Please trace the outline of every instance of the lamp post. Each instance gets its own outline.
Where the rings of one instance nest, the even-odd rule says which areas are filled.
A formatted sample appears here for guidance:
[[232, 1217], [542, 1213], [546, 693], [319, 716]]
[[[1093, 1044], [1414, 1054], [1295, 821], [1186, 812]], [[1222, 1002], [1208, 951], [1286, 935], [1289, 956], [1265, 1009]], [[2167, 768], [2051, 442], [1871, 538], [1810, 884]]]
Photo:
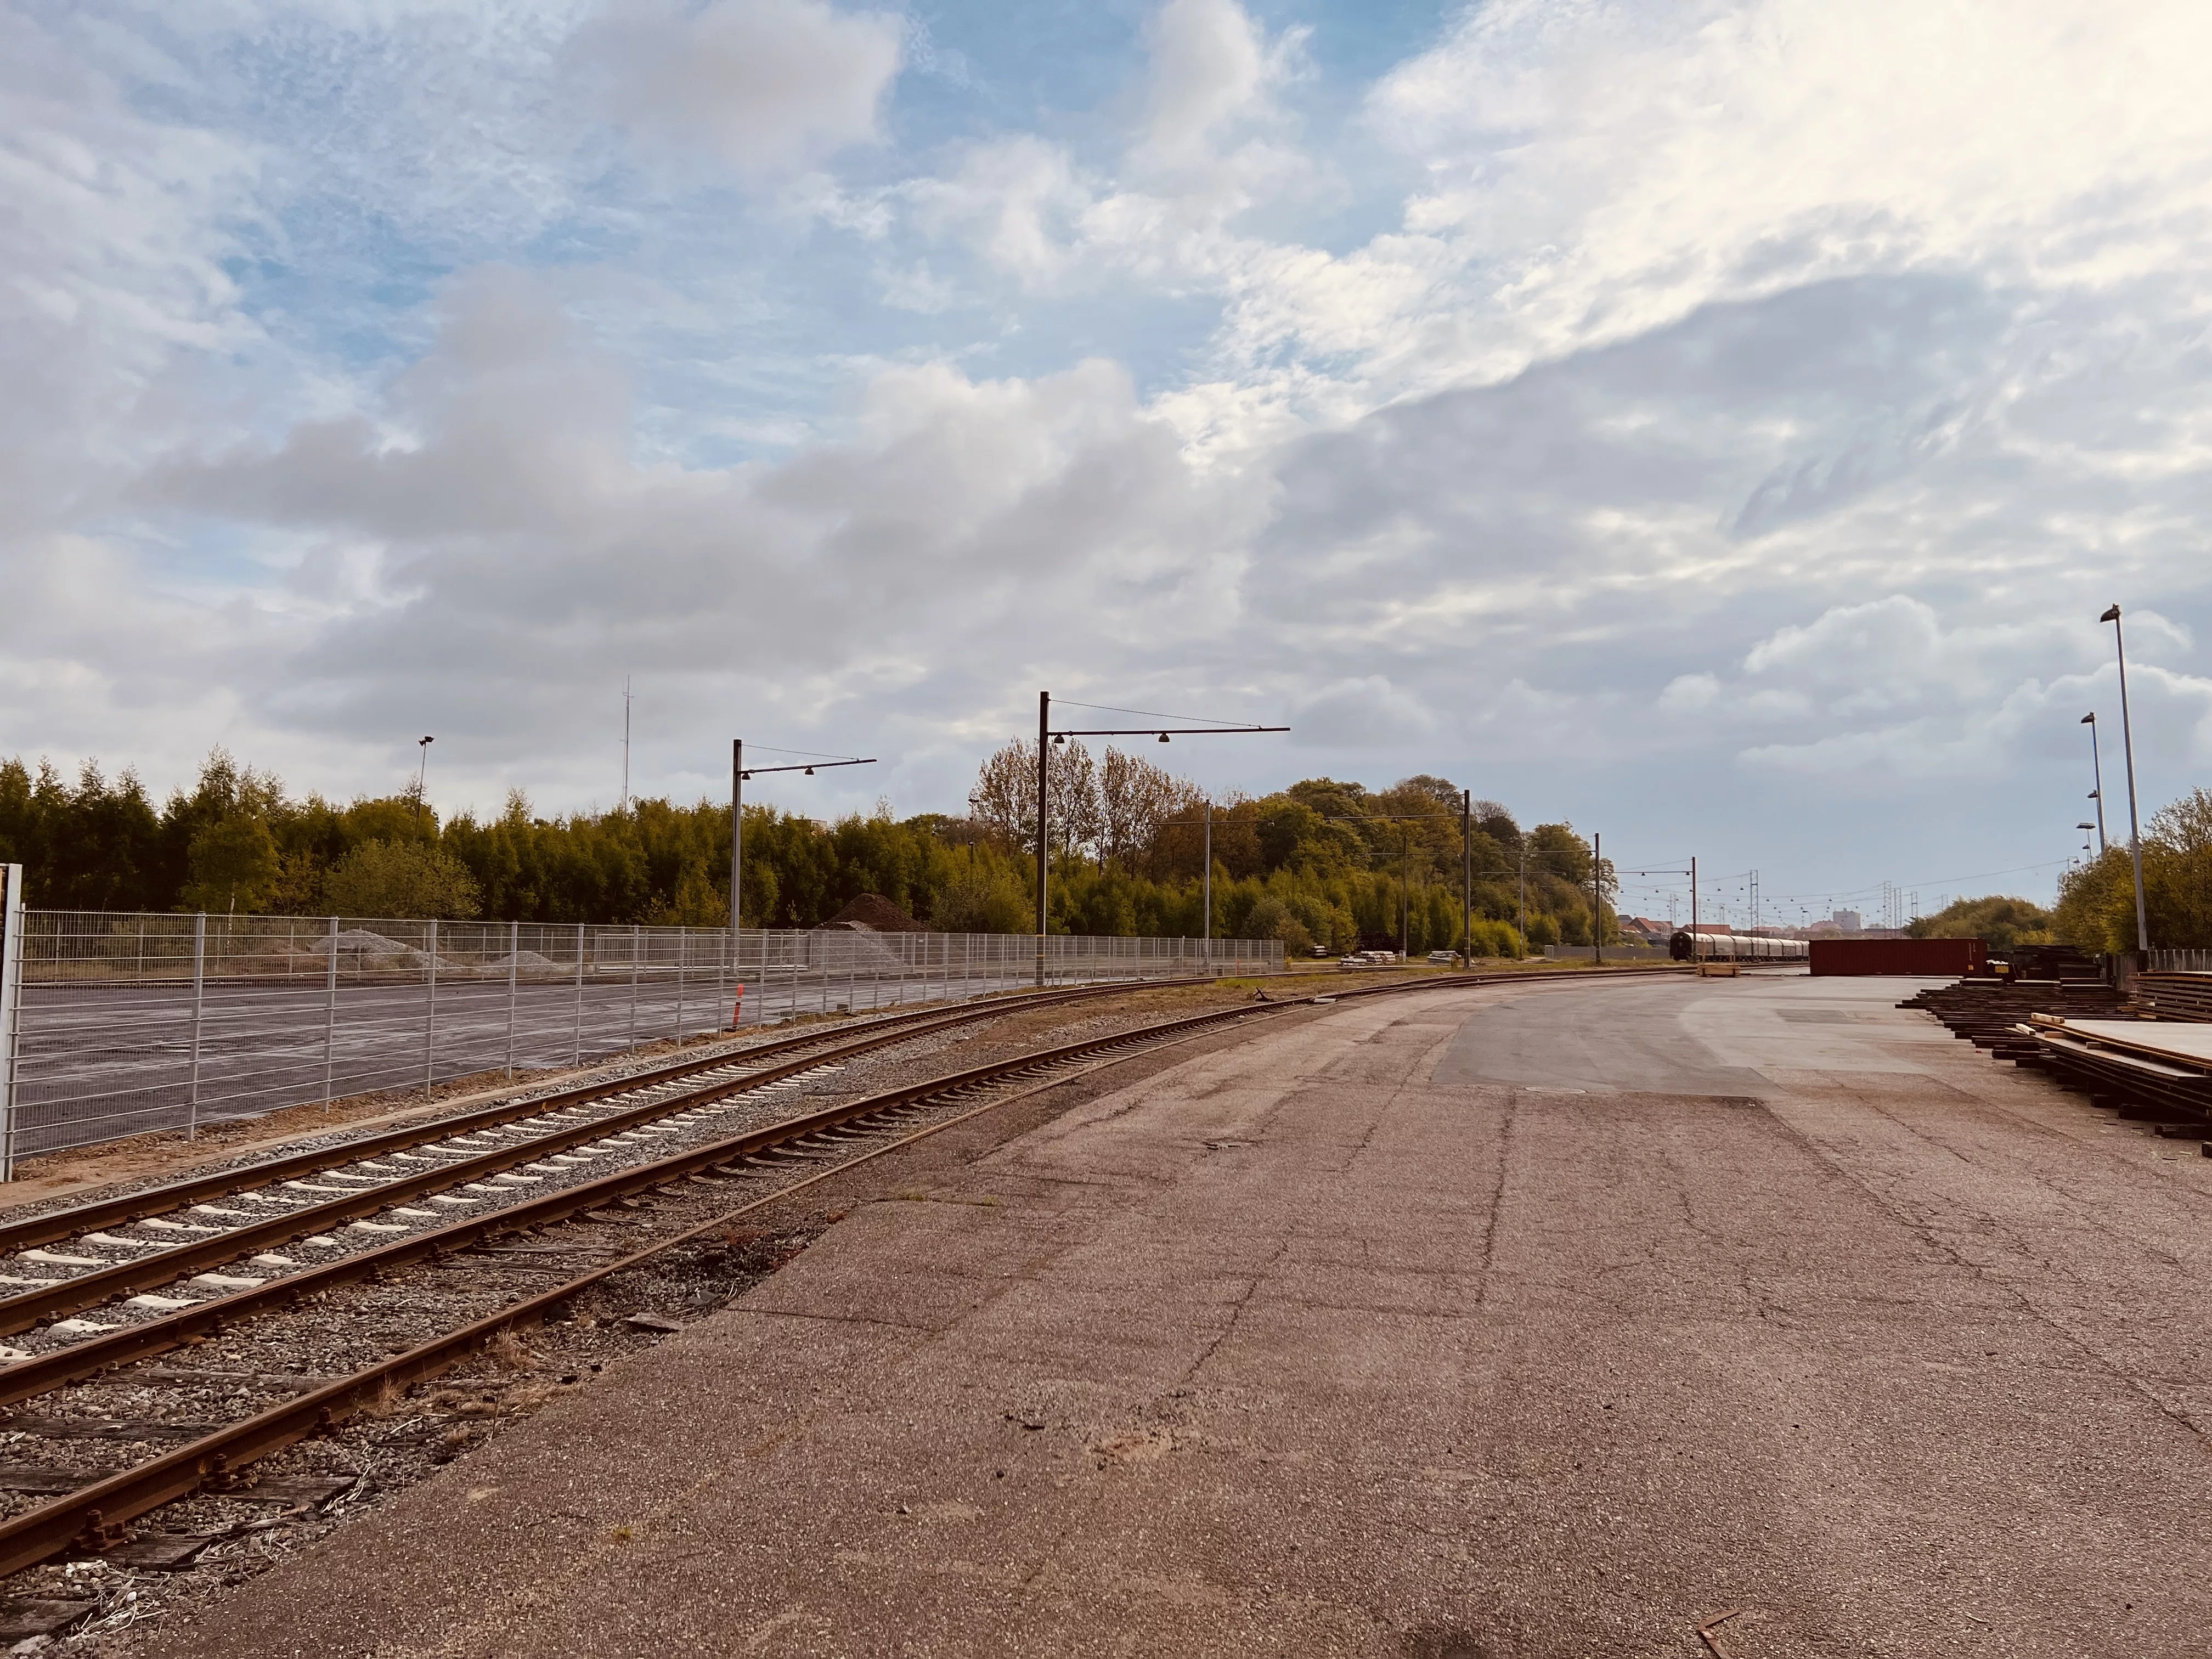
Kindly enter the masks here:
[[1471, 922], [1472, 917], [1472, 892], [1471, 788], [1462, 790], [1463, 918], [1462, 934], [1462, 965], [1470, 971], [1473, 966]]
[[2097, 849], [2100, 858], [2107, 849], [2101, 788], [2101, 765], [2095, 713], [2092, 711], [2082, 717], [2080, 723], [2088, 726], [2091, 730], [2093, 753], [2093, 778], [2094, 786], [2090, 797], [2096, 804]]
[[2130, 847], [2137, 925], [2138, 950], [2146, 952], [2149, 950], [2141, 851], [2136, 789], [2132, 757], [2131, 726], [2126, 684], [2121, 607], [2114, 603], [2099, 619], [2113, 623], [2123, 716], [2124, 752], [2130, 809]]
[[1602, 965], [1602, 933], [1601, 919], [1603, 884], [1602, 879], [1601, 837], [1599, 832], [1593, 831], [1592, 841], [1593, 861], [1593, 900], [1591, 926], [1594, 965]]
[[1526, 919], [1526, 868], [1527, 849], [1525, 836], [1518, 849], [1517, 876], [1517, 897], [1518, 927], [1523, 954], [1528, 951], [1528, 933]]
[[416, 806], [416, 826], [419, 837], [422, 826], [422, 812], [427, 779], [427, 759], [428, 747], [435, 740], [429, 734], [418, 738], [418, 747], [421, 757], [418, 773], [418, 786]]
[[[1287, 726], [1211, 724], [1168, 727], [1065, 729], [1056, 732], [1051, 728], [1051, 693], [1039, 691], [1036, 798], [1036, 866], [1035, 982], [1041, 987], [1045, 983], [1048, 908], [1048, 760], [1050, 746], [1071, 737], [1154, 736], [1164, 744], [1173, 736], [1224, 735], [1289, 732]], [[1068, 706], [1133, 714], [1155, 720], [1185, 720], [1194, 718], [1070, 702]], [[1210, 848], [1207, 870], [1210, 907]], [[1208, 943], [1210, 972], [1210, 911], [1209, 908]]]
[[1201, 897], [1202, 913], [1202, 933], [1206, 963], [1210, 972], [1212, 958], [1211, 926], [1211, 828], [1212, 806], [1210, 798], [1205, 800], [1202, 818], [1193, 820], [1162, 820], [1161, 828], [1196, 824], [1203, 826]]
[[741, 919], [742, 831], [742, 782], [758, 774], [795, 772], [811, 775], [819, 769], [877, 763], [876, 758], [815, 757], [811, 761], [784, 765], [746, 768], [743, 760], [743, 739], [732, 739], [732, 850], [731, 872], [730, 925], [733, 953]]

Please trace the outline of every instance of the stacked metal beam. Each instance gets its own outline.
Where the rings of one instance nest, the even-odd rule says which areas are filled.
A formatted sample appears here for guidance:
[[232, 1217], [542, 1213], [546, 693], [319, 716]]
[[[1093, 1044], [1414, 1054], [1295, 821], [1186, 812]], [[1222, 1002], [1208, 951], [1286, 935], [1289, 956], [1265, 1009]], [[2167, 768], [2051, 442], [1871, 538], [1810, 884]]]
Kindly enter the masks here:
[[2033, 1016], [2027, 1029], [2035, 1047], [2035, 1062], [2099, 1103], [2116, 1109], [2121, 1117], [2147, 1121], [2192, 1135], [2202, 1135], [2212, 1123], [2212, 1030], [2202, 1024], [2146, 1020], [2070, 1019], [2039, 1013]]
[[2003, 1057], [2018, 1060], [2035, 1054], [2035, 1041], [2023, 1028], [2032, 1015], [2040, 1012], [2087, 1018], [2111, 1018], [2118, 1012], [2121, 1005], [2117, 993], [2102, 981], [2088, 979], [2025, 982], [1996, 979], [1966, 978], [1948, 986], [1924, 990], [1897, 1005], [1901, 1008], [1917, 1008], [1930, 1012], [1958, 1037]]
[[2212, 1023], [2212, 973], [2148, 973], [2136, 975], [2132, 983], [2130, 1006], [2161, 1018]]
[[2212, 975], [2162, 974], [2138, 975], [2128, 1003], [2102, 981], [2082, 979], [2035, 981], [1968, 980], [1920, 994], [1898, 1006], [1925, 1009], [1961, 1038], [2018, 1065], [2037, 1066], [2125, 1118], [2153, 1123], [2161, 1134], [2204, 1135], [2212, 1128]]

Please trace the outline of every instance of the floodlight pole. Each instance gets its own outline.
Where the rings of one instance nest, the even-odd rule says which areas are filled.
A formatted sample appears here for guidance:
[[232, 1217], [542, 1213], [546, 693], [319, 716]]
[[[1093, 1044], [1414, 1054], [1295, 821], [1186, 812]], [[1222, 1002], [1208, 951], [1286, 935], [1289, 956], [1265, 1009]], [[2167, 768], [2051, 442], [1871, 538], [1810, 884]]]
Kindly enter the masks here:
[[2124, 747], [2130, 820], [2130, 845], [2137, 924], [2138, 950], [2146, 953], [2149, 951], [2142, 859], [2136, 781], [2132, 759], [2131, 725], [2126, 683], [2121, 606], [2115, 603], [2099, 619], [2113, 623], [2123, 717]]
[[1203, 925], [1202, 933], [1207, 970], [1210, 976], [1212, 957], [1211, 944], [1211, 831], [1212, 804], [1209, 797], [1205, 805], [1203, 854], [1204, 859], [1202, 885]]
[[1409, 917], [1410, 833], [1407, 820], [1401, 820], [1401, 917], [1400, 959], [1402, 963], [1410, 959]]
[[2093, 750], [2093, 778], [2094, 786], [2090, 798], [2096, 802], [2098, 843], [2098, 850], [2100, 859], [2107, 849], [2104, 810], [2102, 803], [2100, 746], [2099, 739], [2095, 713], [2092, 712], [2082, 717], [2081, 723], [2088, 726], [2091, 730]]
[[1595, 965], [1602, 965], [1602, 928], [1601, 925], [1602, 884], [1601, 837], [1599, 832], [1593, 831], [1593, 908], [1591, 928]]
[[1048, 864], [1048, 809], [1050, 692], [1039, 692], [1036, 799], [1036, 863], [1035, 984], [1041, 988], [1046, 982]]
[[1525, 835], [1517, 850], [1518, 923], [1521, 945], [1525, 956], [1528, 945], [1526, 921], [1526, 885], [1525, 882], [1527, 850]]
[[[1072, 729], [1055, 733], [1050, 730], [1050, 696], [1048, 691], [1040, 691], [1037, 773], [1037, 848], [1036, 983], [1044, 985], [1048, 918], [1048, 770], [1049, 745], [1069, 737], [1155, 736], [1164, 744], [1174, 735], [1188, 736], [1287, 732], [1289, 726], [1255, 725], [1176, 727]], [[1210, 972], [1210, 826], [1208, 838], [1208, 962]]]
[[746, 768], [742, 761], [743, 740], [732, 739], [732, 847], [730, 915], [733, 951], [741, 916], [740, 903], [742, 865], [742, 782], [757, 774], [799, 772], [811, 776], [817, 769], [878, 763], [877, 757], [828, 758], [779, 766]]
[[1463, 901], [1462, 966], [1471, 970], [1473, 963], [1471, 925], [1472, 908], [1471, 788], [1462, 791]]

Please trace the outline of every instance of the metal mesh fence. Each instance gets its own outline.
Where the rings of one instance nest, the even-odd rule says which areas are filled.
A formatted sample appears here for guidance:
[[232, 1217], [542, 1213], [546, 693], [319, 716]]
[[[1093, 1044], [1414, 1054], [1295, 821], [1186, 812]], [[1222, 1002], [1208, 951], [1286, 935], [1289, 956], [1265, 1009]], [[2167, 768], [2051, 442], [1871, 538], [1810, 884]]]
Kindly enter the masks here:
[[[5, 1165], [21, 1157], [379, 1091], [415, 1088], [483, 1073], [569, 1066], [659, 1041], [676, 1041], [813, 1012], [857, 1012], [1030, 986], [1037, 977], [1039, 942], [1034, 936], [805, 932], [284, 917], [25, 911], [22, 919], [13, 1097], [5, 1113]], [[1047, 984], [1168, 977], [1206, 972], [1210, 947], [1196, 939], [1052, 936], [1042, 942]], [[1279, 972], [1283, 951], [1278, 941], [1213, 940], [1209, 957], [1215, 974]]]

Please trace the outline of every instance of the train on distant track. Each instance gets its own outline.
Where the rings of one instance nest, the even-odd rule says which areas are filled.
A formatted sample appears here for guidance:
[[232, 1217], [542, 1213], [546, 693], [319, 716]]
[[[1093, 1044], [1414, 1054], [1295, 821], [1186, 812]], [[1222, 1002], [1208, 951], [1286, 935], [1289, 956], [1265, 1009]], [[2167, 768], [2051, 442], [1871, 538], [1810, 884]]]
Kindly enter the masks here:
[[1808, 961], [1810, 945], [1802, 939], [1747, 935], [1683, 929], [1672, 934], [1668, 951], [1674, 960], [1764, 961]]

